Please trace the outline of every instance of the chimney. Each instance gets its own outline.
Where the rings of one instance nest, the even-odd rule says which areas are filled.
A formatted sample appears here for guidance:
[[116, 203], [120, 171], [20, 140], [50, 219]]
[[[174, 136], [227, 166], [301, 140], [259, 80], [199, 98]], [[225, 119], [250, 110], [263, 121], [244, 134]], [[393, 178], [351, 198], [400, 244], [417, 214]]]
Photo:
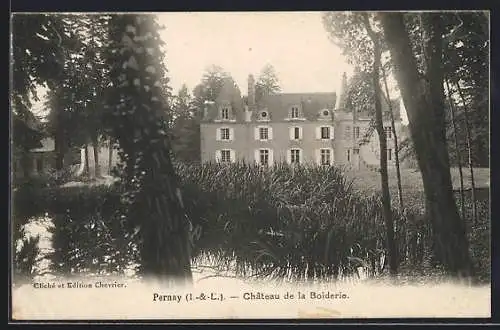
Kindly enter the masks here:
[[348, 91], [347, 76], [345, 72], [344, 72], [342, 76], [341, 87], [337, 108], [344, 108], [346, 105], [347, 89]]
[[248, 77], [248, 105], [251, 106], [255, 105], [255, 82], [254, 78], [252, 74], [251, 73]]

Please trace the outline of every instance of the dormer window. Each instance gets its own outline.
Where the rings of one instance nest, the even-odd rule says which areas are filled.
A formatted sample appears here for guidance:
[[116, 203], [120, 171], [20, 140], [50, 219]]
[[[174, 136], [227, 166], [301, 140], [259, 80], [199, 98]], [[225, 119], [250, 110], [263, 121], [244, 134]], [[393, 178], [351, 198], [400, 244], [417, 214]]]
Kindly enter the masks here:
[[258, 120], [263, 121], [269, 121], [270, 119], [270, 117], [268, 111], [264, 110], [260, 111], [258, 116]]
[[322, 109], [318, 112], [318, 116], [320, 120], [330, 120], [332, 119], [330, 110], [325, 108], [326, 109]]
[[299, 118], [299, 108], [295, 106], [291, 108], [291, 114], [290, 114], [292, 119], [296, 119]]
[[229, 108], [225, 107], [224, 106], [221, 110], [221, 118], [225, 120], [228, 120], [229, 118]]

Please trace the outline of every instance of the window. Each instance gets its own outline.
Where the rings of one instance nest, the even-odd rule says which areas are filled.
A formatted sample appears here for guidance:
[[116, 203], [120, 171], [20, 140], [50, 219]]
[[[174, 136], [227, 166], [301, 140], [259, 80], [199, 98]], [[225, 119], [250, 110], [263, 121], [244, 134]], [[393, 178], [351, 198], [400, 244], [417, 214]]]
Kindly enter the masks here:
[[299, 111], [298, 107], [292, 107], [291, 110], [291, 118], [299, 118]]
[[230, 150], [221, 150], [221, 162], [223, 163], [227, 163], [231, 161], [231, 154]]
[[391, 139], [392, 137], [392, 127], [388, 126], [384, 128], [385, 130], [386, 138]]
[[358, 126], [354, 126], [354, 138], [357, 139], [359, 138], [360, 134], [360, 127]]
[[323, 116], [327, 117], [329, 115], [329, 111], [327, 110], [323, 110], [322, 115], [323, 113]]
[[344, 138], [346, 139], [350, 139], [352, 138], [351, 131], [351, 127], [352, 126], [349, 125], [345, 126], [345, 131], [344, 135], [345, 134]]
[[321, 149], [320, 152], [320, 161], [321, 165], [331, 165], [331, 150], [329, 149]]
[[294, 127], [294, 131], [293, 135], [295, 140], [301, 139], [300, 138], [300, 128], [298, 127]]
[[226, 106], [225, 108], [222, 108], [221, 113], [222, 120], [223, 119], [227, 119], [225, 120], [229, 119], [229, 110]]
[[350, 162], [350, 157], [351, 159], [350, 154], [350, 149], [348, 149], [347, 152], [347, 161]]
[[230, 140], [230, 132], [229, 128], [221, 128], [220, 131], [221, 140]]
[[329, 127], [321, 127], [321, 139], [330, 139], [330, 131]]
[[258, 126], [254, 128], [254, 137], [256, 141], [268, 141], [273, 139], [273, 134], [272, 127], [270, 126]]
[[260, 140], [267, 140], [269, 136], [268, 132], [268, 128], [266, 127], [262, 127], [260, 128], [259, 129], [259, 136]]
[[392, 160], [392, 149], [387, 149], [387, 160], [390, 161]]
[[293, 140], [297, 141], [302, 139], [302, 127], [298, 126], [291, 126], [293, 127], [289, 127], [289, 136], [290, 140], [295, 141]]
[[290, 160], [291, 164], [299, 164], [300, 162], [300, 150], [298, 149], [291, 149]]
[[262, 149], [258, 152], [260, 152], [260, 164], [263, 165], [269, 165], [269, 150], [265, 149]]
[[353, 149], [353, 155], [359, 155], [359, 150], [360, 149], [357, 148]]
[[262, 120], [266, 120], [268, 119], [268, 115], [267, 111], [262, 111], [260, 114], [260, 119]]

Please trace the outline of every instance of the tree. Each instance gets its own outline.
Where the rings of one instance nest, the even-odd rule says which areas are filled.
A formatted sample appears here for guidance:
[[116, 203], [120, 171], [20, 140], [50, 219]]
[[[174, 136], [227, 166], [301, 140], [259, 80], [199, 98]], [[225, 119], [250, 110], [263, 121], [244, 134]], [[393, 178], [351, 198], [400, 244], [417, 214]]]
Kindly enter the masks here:
[[373, 44], [373, 52], [374, 56], [372, 74], [372, 81], [373, 85], [375, 102], [375, 115], [376, 129], [379, 137], [380, 153], [380, 167], [382, 191], [382, 196], [384, 216], [386, 224], [386, 231], [389, 256], [389, 261], [390, 271], [393, 276], [397, 273], [398, 261], [396, 253], [397, 252], [394, 235], [394, 229], [388, 180], [387, 157], [387, 141], [385, 131], [383, 124], [383, 117], [381, 101], [380, 79], [381, 57], [382, 52], [381, 43], [381, 36], [375, 32], [370, 21], [367, 13], [362, 13], [363, 24]]
[[[444, 69], [452, 88], [452, 96], [456, 105], [456, 118], [460, 148], [461, 152], [460, 159], [469, 159], [467, 144], [471, 146], [471, 161], [474, 166], [489, 166], [489, 154], [488, 150], [489, 132], [489, 109], [488, 105], [489, 95], [489, 37], [488, 30], [483, 27], [488, 25], [488, 17], [483, 12], [462, 12], [451, 15], [446, 15], [447, 35], [444, 45]], [[458, 158], [453, 151], [450, 155], [451, 161], [456, 162]], [[460, 91], [461, 89], [466, 106], [463, 106], [464, 102], [460, 101]], [[470, 139], [467, 138], [467, 124], [470, 129]], [[468, 113], [469, 120], [464, 120]], [[449, 135], [453, 134], [450, 127]]]
[[448, 79], [445, 76], [445, 81], [447, 94], [447, 98], [449, 103], [450, 109], [451, 118], [453, 130], [453, 137], [455, 144], [456, 154], [458, 158], [457, 160], [460, 180], [460, 196], [461, 214], [464, 219], [465, 217], [465, 205], [464, 186], [462, 164], [460, 155], [458, 139], [457, 128], [455, 117], [455, 107], [452, 98]]
[[207, 69], [203, 75], [200, 83], [194, 88], [193, 93], [194, 97], [198, 100], [202, 100], [215, 101], [220, 93], [224, 83], [224, 79], [229, 77], [229, 74], [221, 67], [217, 65], [212, 65]]
[[395, 156], [395, 161], [397, 181], [398, 191], [398, 196], [400, 209], [403, 210], [404, 208], [403, 196], [401, 176], [400, 166], [399, 151], [399, 147], [398, 134], [396, 128], [393, 108], [387, 81], [386, 69], [384, 69], [384, 65], [381, 65], [381, 69], [383, 82], [385, 90], [385, 94], [383, 93], [381, 94], [385, 96], [385, 100], [388, 105], [391, 124], [391, 128], [394, 142]]
[[64, 28], [62, 32], [73, 42], [64, 48], [65, 58], [63, 68], [58, 81], [49, 91], [46, 106], [49, 110], [49, 132], [54, 137], [56, 150], [56, 168], [60, 171], [63, 167], [64, 154], [71, 148], [78, 148], [85, 147], [85, 171], [89, 171], [89, 157], [87, 145], [92, 142], [94, 151], [95, 173], [96, 177], [100, 176], [98, 154], [99, 141], [104, 132], [104, 127], [102, 121], [104, 92], [108, 84], [106, 70], [102, 57], [102, 53], [106, 42], [106, 16], [80, 15], [65, 15], [62, 19]]
[[[485, 13], [477, 12], [456, 13], [448, 18], [453, 28], [447, 33], [444, 44], [444, 68], [449, 96], [451, 120], [453, 124], [454, 137], [457, 145], [452, 155], [455, 163], [461, 163], [460, 160], [464, 158], [468, 160], [473, 205], [472, 210], [473, 221], [477, 222], [477, 215], [474, 173], [473, 166], [488, 166], [489, 155], [486, 151], [488, 144], [488, 110], [487, 101], [489, 97], [488, 86], [488, 63], [489, 37], [487, 29], [483, 29], [488, 24], [488, 18]], [[472, 47], [475, 51], [471, 53]]]
[[89, 71], [86, 76], [87, 88], [86, 99], [84, 103], [86, 107], [85, 111], [86, 117], [85, 126], [89, 140], [92, 144], [93, 149], [95, 176], [96, 178], [100, 177], [99, 150], [101, 140], [105, 134], [107, 128], [103, 126], [103, 120], [104, 110], [103, 105], [105, 101], [107, 87], [109, 83], [107, 78], [108, 76], [107, 67], [104, 61], [103, 47], [107, 45], [107, 30], [108, 16], [97, 16], [89, 15], [85, 21], [88, 33], [84, 57], [86, 61], [85, 68]]
[[[329, 33], [331, 40], [342, 48], [344, 53], [352, 64], [353, 63], [362, 71], [370, 72], [369, 75], [373, 92], [370, 97], [373, 95], [373, 101], [364, 105], [369, 107], [374, 105], [375, 113], [375, 128], [378, 134], [380, 151], [380, 167], [383, 209], [384, 213], [384, 219], [386, 230], [386, 246], [388, 251], [390, 271], [392, 275], [397, 274], [398, 260], [394, 235], [394, 226], [392, 216], [391, 202], [388, 181], [387, 156], [387, 142], [383, 122], [383, 117], [381, 101], [380, 76], [381, 57], [383, 49], [381, 35], [375, 21], [369, 17], [367, 13], [337, 12], [326, 14], [323, 18], [324, 25]], [[353, 117], [357, 115], [353, 112]], [[358, 109], [353, 110], [357, 113]]]
[[386, 41], [390, 51], [398, 84], [401, 91], [408, 117], [410, 130], [423, 180], [426, 203], [426, 213], [431, 222], [433, 230], [435, 253], [451, 275], [461, 277], [469, 277], [472, 271], [464, 223], [459, 216], [452, 191], [452, 187], [447, 146], [446, 142], [443, 83], [443, 64], [442, 59], [444, 26], [441, 14], [433, 13], [422, 13], [422, 18], [424, 37], [422, 41], [424, 52], [424, 76], [420, 75], [416, 57], [413, 51], [408, 31], [402, 13], [379, 13]]
[[175, 158], [185, 162], [196, 162], [200, 160], [200, 122], [193, 105], [193, 100], [186, 85], [183, 85], [176, 96], [172, 107], [173, 113], [172, 136], [172, 147]]
[[[225, 100], [235, 102], [241, 99], [240, 91], [231, 75], [221, 67], [216, 65], [211, 65], [203, 75], [199, 84], [193, 90], [193, 96], [188, 96], [187, 89], [179, 91], [177, 99], [179, 102], [179, 97], [183, 99], [182, 103], [174, 102], [175, 113], [186, 114], [182, 117], [179, 117], [175, 125], [175, 134], [179, 139], [174, 142], [173, 146], [179, 159], [188, 162], [199, 162], [201, 158], [200, 124], [203, 118], [206, 102], [215, 102], [222, 97], [228, 97], [232, 100]], [[189, 112], [189, 116], [185, 115]]]
[[272, 95], [280, 92], [281, 90], [280, 84], [276, 72], [274, 68], [271, 64], [266, 64], [261, 71], [256, 83], [255, 88], [255, 96], [257, 104], [265, 95]]
[[12, 81], [11, 100], [13, 123], [13, 142], [16, 149], [20, 151], [19, 155], [25, 173], [28, 173], [29, 160], [27, 156], [31, 148], [38, 146], [43, 136], [33, 125], [34, 116], [31, 110], [32, 100], [39, 101], [36, 90], [37, 86], [45, 85], [51, 88], [58, 82], [63, 68], [65, 55], [64, 50], [72, 41], [63, 33], [64, 23], [59, 16], [44, 14], [17, 14], [12, 17], [12, 55], [10, 59], [12, 67]]
[[159, 27], [154, 16], [146, 15], [121, 14], [112, 16], [110, 23], [110, 35], [111, 43], [107, 60], [111, 68], [110, 76], [112, 85], [112, 91], [107, 105], [111, 115], [114, 119], [113, 134], [119, 142], [121, 149], [119, 155], [125, 165], [125, 170], [122, 174], [122, 183], [127, 186], [128, 193], [124, 198], [128, 205], [128, 219], [136, 228], [140, 238], [141, 272], [147, 277], [152, 277], [171, 284], [191, 282], [189, 230], [190, 223], [186, 217], [178, 181], [171, 159], [171, 148], [168, 136], [168, 124], [165, 115], [168, 105], [165, 98], [166, 69], [164, 65], [164, 54], [160, 47], [162, 43], [158, 32]]

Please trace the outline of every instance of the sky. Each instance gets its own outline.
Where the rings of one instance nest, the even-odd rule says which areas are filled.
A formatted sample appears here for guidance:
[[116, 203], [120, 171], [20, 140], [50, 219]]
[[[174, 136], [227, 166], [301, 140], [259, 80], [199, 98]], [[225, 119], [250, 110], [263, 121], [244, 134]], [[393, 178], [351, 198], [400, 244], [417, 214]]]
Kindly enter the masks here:
[[171, 86], [176, 92], [184, 82], [192, 90], [200, 81], [204, 70], [211, 65], [219, 65], [233, 76], [243, 94], [247, 94], [247, 79], [249, 74], [257, 75], [266, 64], [274, 65], [283, 92], [333, 92], [339, 90], [342, 72], [352, 73], [352, 67], [347, 64], [339, 49], [328, 40], [328, 36], [322, 24], [320, 12], [262, 12], [226, 13], [163, 13], [158, 15], [160, 23], [167, 28], [161, 32], [162, 38], [166, 43], [167, 65], [170, 72]]
[[[200, 81], [207, 68], [217, 64], [230, 74], [238, 85], [243, 95], [247, 95], [247, 75], [252, 74], [257, 78], [264, 65], [271, 64], [275, 69], [283, 93], [336, 92], [340, 96], [341, 77], [345, 71], [349, 78], [353, 71], [353, 67], [349, 65], [341, 50], [330, 41], [321, 19], [322, 12], [171, 12], [169, 13], [156, 13], [159, 23], [166, 27], [159, 32], [165, 44], [166, 58], [166, 66], [169, 72], [170, 86], [175, 94], [185, 83], [191, 92]], [[406, 122], [406, 113], [402, 110], [403, 121]]]
[[[250, 73], [257, 77], [264, 66], [269, 63], [274, 67], [283, 93], [334, 92], [341, 93], [341, 77], [344, 72], [350, 77], [354, 69], [342, 54], [342, 50], [331, 42], [323, 25], [320, 12], [183, 12], [157, 14], [160, 24], [166, 27], [160, 33], [165, 45], [167, 67], [169, 71], [170, 85], [175, 93], [185, 83], [191, 91], [200, 82], [203, 74], [210, 65], [218, 65], [231, 74], [245, 96], [248, 88], [247, 80]], [[406, 114], [401, 103], [403, 122], [407, 122]], [[388, 85], [395, 85], [393, 79]]]

